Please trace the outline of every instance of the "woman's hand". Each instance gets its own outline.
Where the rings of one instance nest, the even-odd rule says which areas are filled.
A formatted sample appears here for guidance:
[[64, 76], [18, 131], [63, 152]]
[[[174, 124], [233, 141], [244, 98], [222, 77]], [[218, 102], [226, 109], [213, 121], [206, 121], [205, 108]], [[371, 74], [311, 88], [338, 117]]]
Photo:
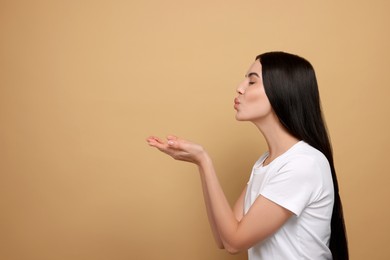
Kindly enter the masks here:
[[207, 158], [207, 154], [203, 147], [197, 144], [179, 138], [171, 135], [167, 137], [166, 142], [158, 137], [151, 136], [146, 139], [149, 145], [156, 148], [177, 160], [185, 161], [200, 165], [203, 160]]

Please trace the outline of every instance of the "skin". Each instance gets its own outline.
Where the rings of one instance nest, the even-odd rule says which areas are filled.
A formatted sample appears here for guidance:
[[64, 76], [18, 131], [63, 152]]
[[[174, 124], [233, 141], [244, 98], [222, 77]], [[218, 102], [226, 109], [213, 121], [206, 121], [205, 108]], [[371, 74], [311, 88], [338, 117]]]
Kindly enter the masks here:
[[[164, 140], [154, 136], [147, 138], [148, 144], [175, 159], [188, 162], [197, 165], [202, 184], [203, 193], [209, 221], [216, 242], [219, 248], [225, 248], [228, 252], [233, 254], [245, 250], [262, 241], [274, 233], [294, 214], [277, 204], [260, 195], [244, 216], [244, 199], [246, 191], [246, 186], [232, 209], [227, 200], [216, 175], [212, 161], [207, 152], [201, 145], [170, 135]], [[235, 100], [236, 117], [237, 121], [250, 121], [258, 128], [263, 135], [268, 145], [269, 155], [264, 164], [268, 164], [277, 157], [285, 152], [299, 140], [289, 134], [279, 121], [272, 108], [264, 90], [262, 79], [262, 70], [260, 62], [256, 60], [250, 67], [244, 79], [237, 89], [237, 96]]]

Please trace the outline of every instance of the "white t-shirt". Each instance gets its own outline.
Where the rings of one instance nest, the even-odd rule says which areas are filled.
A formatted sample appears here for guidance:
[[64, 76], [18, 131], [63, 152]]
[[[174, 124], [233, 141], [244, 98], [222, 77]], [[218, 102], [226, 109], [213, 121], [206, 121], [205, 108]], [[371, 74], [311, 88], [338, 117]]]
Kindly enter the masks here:
[[255, 245], [248, 250], [249, 260], [279, 260], [308, 259], [312, 260], [333, 259], [328, 247], [331, 232], [330, 225], [334, 200], [334, 191], [330, 167], [326, 158], [321, 152], [301, 140], [284, 153], [265, 166], [261, 165], [268, 156], [267, 152], [255, 163], [248, 183], [244, 206], [246, 214], [258, 196], [261, 195], [294, 213], [291, 218], [275, 233], [263, 241]]

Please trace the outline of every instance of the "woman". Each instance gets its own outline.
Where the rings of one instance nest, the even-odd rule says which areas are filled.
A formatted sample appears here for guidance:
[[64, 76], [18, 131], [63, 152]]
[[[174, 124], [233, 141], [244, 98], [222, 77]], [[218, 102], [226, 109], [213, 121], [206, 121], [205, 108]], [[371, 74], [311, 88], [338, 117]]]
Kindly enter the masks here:
[[282, 52], [270, 52], [257, 56], [237, 90], [238, 95], [235, 99], [236, 119], [240, 121], [250, 121], [259, 129], [267, 142], [268, 150], [255, 164], [248, 183], [232, 209], [229, 204], [218, 181], [211, 159], [202, 146], [174, 136], [167, 136], [167, 142], [157, 137], [148, 137], [147, 142], [152, 146], [176, 159], [196, 164], [199, 170], [208, 217], [217, 245], [231, 253], [248, 250], [249, 260], [266, 259], [348, 259], [348, 251], [342, 210], [331, 147], [321, 110], [318, 88], [314, 70], [309, 62], [298, 56]]

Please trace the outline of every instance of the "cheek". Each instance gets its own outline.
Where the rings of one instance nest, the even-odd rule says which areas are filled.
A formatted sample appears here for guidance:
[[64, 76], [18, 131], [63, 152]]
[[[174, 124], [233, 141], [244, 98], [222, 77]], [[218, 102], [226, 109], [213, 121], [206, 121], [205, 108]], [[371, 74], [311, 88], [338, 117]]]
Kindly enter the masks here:
[[262, 103], [264, 102], [269, 103], [268, 99], [265, 93], [264, 89], [260, 89], [260, 88], [258, 89], [254, 89], [254, 90], [247, 93], [246, 100], [251, 103]]
[[256, 114], [260, 113], [261, 114], [266, 114], [270, 111], [272, 110], [270, 103], [267, 96], [266, 95], [264, 89], [257, 89], [257, 90], [250, 93], [249, 92], [246, 98], [247, 104], [251, 107], [251, 111]]

